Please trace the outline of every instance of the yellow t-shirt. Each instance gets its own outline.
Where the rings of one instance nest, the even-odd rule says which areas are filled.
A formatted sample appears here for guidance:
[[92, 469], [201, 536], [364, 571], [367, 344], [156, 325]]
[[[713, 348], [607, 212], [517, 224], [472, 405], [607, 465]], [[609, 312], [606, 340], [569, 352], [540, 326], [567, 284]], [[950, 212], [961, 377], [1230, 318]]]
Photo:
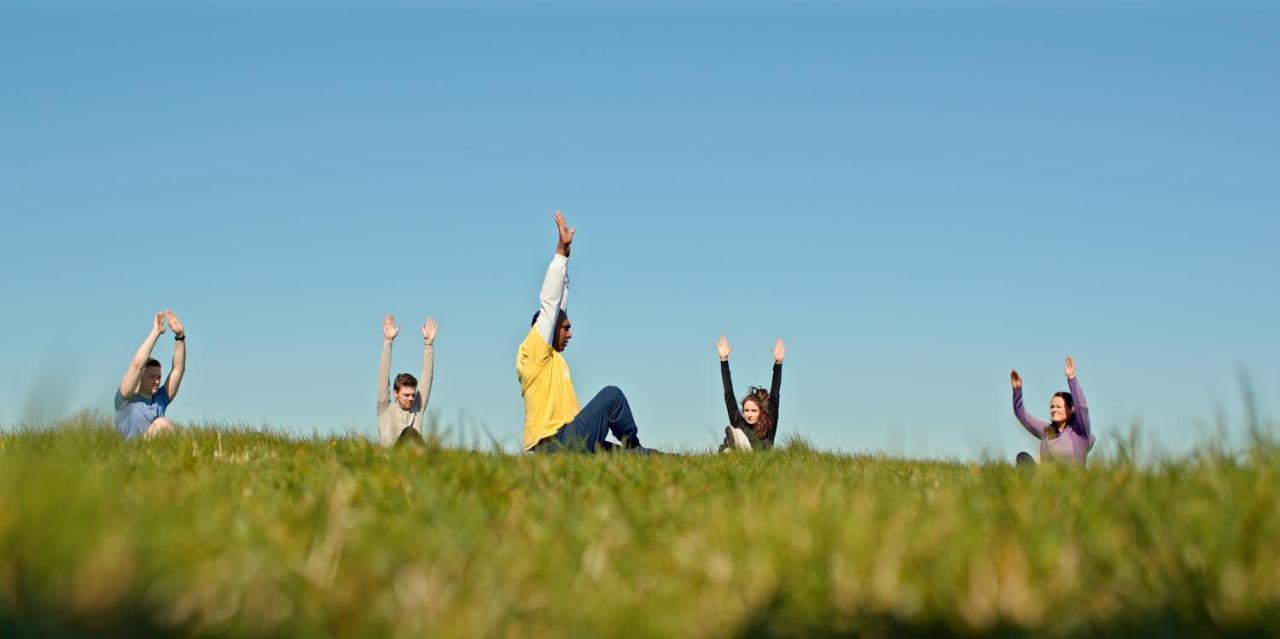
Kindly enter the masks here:
[[528, 451], [540, 440], [555, 433], [576, 417], [580, 409], [567, 363], [559, 352], [555, 351], [537, 331], [536, 327], [532, 327], [517, 352], [516, 370], [525, 406], [525, 422], [523, 438], [523, 448]]

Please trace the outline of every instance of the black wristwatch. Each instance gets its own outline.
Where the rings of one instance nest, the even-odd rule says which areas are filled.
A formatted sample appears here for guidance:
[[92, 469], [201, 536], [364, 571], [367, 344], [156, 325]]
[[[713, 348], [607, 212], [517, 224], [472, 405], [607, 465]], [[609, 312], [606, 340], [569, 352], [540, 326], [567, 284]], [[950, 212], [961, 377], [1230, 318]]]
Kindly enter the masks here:
[[175, 341], [185, 341], [185, 333], [181, 334], [183, 335], [175, 335], [174, 337]]

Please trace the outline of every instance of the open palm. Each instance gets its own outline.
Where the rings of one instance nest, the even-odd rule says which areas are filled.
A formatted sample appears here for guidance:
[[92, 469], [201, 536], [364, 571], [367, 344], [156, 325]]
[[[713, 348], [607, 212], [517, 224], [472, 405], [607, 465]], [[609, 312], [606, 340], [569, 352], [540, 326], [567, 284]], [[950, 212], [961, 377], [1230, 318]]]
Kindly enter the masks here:
[[385, 339], [389, 341], [394, 340], [397, 336], [399, 331], [399, 327], [396, 323], [392, 314], [388, 313], [384, 318], [383, 326]]
[[170, 310], [165, 312], [169, 328], [174, 331], [175, 335], [180, 336], [185, 336], [185, 329], [183, 324], [176, 314]]
[[428, 344], [433, 344], [436, 334], [438, 328], [436, 322], [433, 317], [428, 317], [422, 328], [422, 334], [427, 345]]

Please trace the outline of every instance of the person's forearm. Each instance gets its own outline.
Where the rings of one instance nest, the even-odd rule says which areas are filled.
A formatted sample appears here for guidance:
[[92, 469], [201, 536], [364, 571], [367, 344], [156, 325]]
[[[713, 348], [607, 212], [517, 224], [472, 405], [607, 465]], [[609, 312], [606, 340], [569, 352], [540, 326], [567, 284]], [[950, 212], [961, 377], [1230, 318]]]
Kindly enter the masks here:
[[153, 329], [137, 350], [132, 360], [132, 364], [136, 369], [141, 370], [150, 358], [161, 332], [157, 330]]
[[[185, 371], [186, 349], [186, 344], [185, 339], [175, 339], [174, 350], [171, 369], [171, 373], [178, 373]], [[185, 334], [182, 336], [185, 338]]]
[[419, 385], [419, 390], [421, 397], [421, 404], [418, 412], [424, 415], [428, 404], [432, 388], [433, 379], [434, 357], [434, 349], [432, 343], [428, 342], [424, 344], [424, 350], [420, 384]]
[[567, 278], [567, 257], [558, 253], [548, 266], [540, 292], [540, 301], [539, 314], [535, 323], [538, 332], [549, 344], [553, 343], [553, 333], [555, 328], [556, 318], [565, 294]]
[[776, 431], [779, 422], [780, 400], [780, 390], [782, 367], [781, 363], [775, 362], [772, 378], [769, 402], [770, 404], [770, 410], [774, 424], [773, 432], [770, 433], [770, 440]]
[[1033, 417], [1026, 412], [1023, 402], [1022, 392], [1020, 388], [1013, 390], [1013, 408], [1015, 416], [1023, 427], [1031, 434], [1038, 438], [1042, 438], [1047, 426], [1047, 424]]
[[1068, 384], [1073, 400], [1075, 417], [1077, 422], [1087, 435], [1091, 431], [1091, 426], [1088, 406], [1085, 396], [1077, 378], [1071, 376], [1068, 380]]
[[121, 396], [128, 397], [135, 391], [141, 377], [143, 369], [150, 357], [161, 331], [153, 328], [136, 352], [122, 378], [119, 389]]
[[379, 406], [385, 403], [389, 400], [389, 387], [390, 383], [389, 376], [393, 341], [390, 339], [385, 339], [381, 355], [378, 373], [378, 386], [377, 401]]
[[741, 422], [741, 414], [738, 409], [737, 402], [734, 394], [728, 360], [721, 360], [720, 364], [726, 408], [729, 420], [731, 425], [736, 426]]
[[1082, 409], [1087, 409], [1087, 402], [1077, 377], [1069, 377], [1068, 382], [1069, 390], [1072, 395], [1074, 405], [1077, 410]]
[[172, 363], [171, 371], [166, 384], [166, 392], [171, 402], [177, 396], [185, 373], [185, 366], [186, 352], [185, 339], [175, 339], [174, 353]]

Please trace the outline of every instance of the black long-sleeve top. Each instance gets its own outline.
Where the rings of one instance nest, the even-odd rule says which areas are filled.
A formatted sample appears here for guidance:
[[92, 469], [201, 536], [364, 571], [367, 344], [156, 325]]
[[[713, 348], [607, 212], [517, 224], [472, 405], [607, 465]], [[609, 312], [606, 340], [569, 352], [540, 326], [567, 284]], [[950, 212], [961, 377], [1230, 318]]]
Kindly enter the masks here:
[[[779, 427], [779, 399], [782, 365], [775, 362], [773, 369], [772, 380], [767, 409], [773, 420], [772, 428], [763, 439], [757, 437], [753, 426], [746, 422], [739, 409], [738, 401], [734, 394], [729, 365], [727, 360], [721, 362], [721, 370], [725, 401], [730, 425], [743, 431], [751, 443], [753, 449], [766, 449], [772, 447]], [[731, 441], [726, 437], [726, 445], [731, 445]]]

